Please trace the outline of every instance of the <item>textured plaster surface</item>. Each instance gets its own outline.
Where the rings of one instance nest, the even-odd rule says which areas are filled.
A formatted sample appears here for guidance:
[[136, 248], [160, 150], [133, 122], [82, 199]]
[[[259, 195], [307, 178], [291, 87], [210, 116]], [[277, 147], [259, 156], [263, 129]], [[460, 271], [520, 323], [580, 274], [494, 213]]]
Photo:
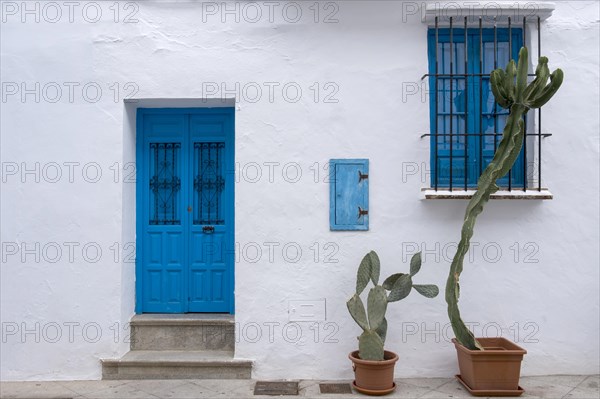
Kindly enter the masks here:
[[[416, 281], [443, 287], [466, 203], [462, 201], [422, 201], [419, 192], [428, 182], [429, 140], [418, 138], [430, 128], [427, 94], [408, 95], [427, 70], [426, 28], [419, 15], [408, 15], [401, 2], [383, 1], [338, 2], [337, 23], [321, 23], [334, 9], [321, 7], [317, 24], [309, 3], [302, 3], [303, 17], [297, 24], [286, 21], [278, 7], [271, 22], [265, 5], [260, 22], [203, 14], [200, 3], [137, 2], [136, 23], [121, 22], [130, 11], [120, 2], [120, 22], [115, 23], [108, 3], [102, 2], [103, 17], [95, 24], [83, 20], [80, 8], [71, 24], [66, 7], [59, 23], [10, 16], [1, 26], [1, 82], [26, 83], [29, 88], [57, 81], [63, 88], [62, 98], [52, 103], [53, 93], [8, 96], [1, 104], [2, 209], [1, 240], [33, 248], [33, 255], [3, 247], [0, 294], [2, 329], [0, 376], [3, 380], [100, 379], [100, 358], [120, 357], [129, 347], [126, 324], [134, 312], [135, 292], [131, 245], [135, 240], [135, 185], [124, 178], [135, 159], [135, 103], [122, 103], [125, 96], [161, 99], [208, 98], [208, 88], [218, 87], [218, 96], [236, 97], [236, 158], [239, 180], [236, 186], [236, 241], [239, 245], [236, 266], [236, 356], [254, 360], [254, 378], [350, 379], [352, 374], [347, 354], [356, 348], [359, 330], [347, 313], [345, 302], [353, 292], [356, 268], [363, 255], [372, 248], [380, 254], [383, 276], [408, 269], [408, 260], [417, 247], [424, 249], [424, 265]], [[554, 134], [544, 141], [543, 184], [555, 195], [552, 201], [494, 201], [489, 204], [476, 229], [472, 259], [463, 272], [461, 306], [465, 320], [472, 322], [477, 335], [503, 334], [527, 348], [522, 374], [598, 374], [599, 277], [599, 140], [599, 58], [598, 3], [594, 1], [558, 2], [553, 16], [543, 26], [543, 53], [566, 72], [565, 85], [544, 111], [544, 130]], [[449, 377], [458, 372], [442, 295], [429, 301], [414, 293], [389, 307], [387, 348], [400, 354], [396, 377]], [[370, 158], [370, 232], [329, 232], [329, 188], [325, 166], [330, 158]], [[326, 319], [289, 325], [288, 301], [326, 299]], [[102, 87], [102, 98], [92, 104], [82, 96], [81, 88], [92, 81]], [[96, 182], [94, 164], [82, 178], [83, 166], [96, 162], [102, 174]], [[57, 162], [63, 177], [54, 183], [55, 172], [46, 166]], [[65, 82], [78, 82], [71, 102]], [[293, 85], [303, 90], [297, 102], [288, 101], [295, 97]], [[48, 243], [57, 243], [63, 253], [54, 263], [56, 248]], [[71, 183], [67, 163], [76, 163]], [[22, 168], [34, 169], [39, 162], [39, 171], [24, 175]], [[67, 243], [77, 243], [71, 260]], [[255, 83], [262, 88], [262, 97], [256, 100]], [[237, 82], [246, 92], [232, 94]], [[268, 86], [277, 83], [270, 99]], [[405, 173], [417, 165], [417, 174]], [[292, 82], [286, 95], [281, 89]]]

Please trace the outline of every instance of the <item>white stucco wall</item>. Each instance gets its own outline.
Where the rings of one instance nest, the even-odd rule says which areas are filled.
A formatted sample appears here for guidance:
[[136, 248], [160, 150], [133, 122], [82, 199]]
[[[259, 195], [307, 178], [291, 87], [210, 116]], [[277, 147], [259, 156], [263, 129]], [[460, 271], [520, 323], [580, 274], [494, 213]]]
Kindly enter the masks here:
[[[426, 26], [400, 1], [355, 1], [320, 4], [316, 23], [313, 2], [298, 3], [304, 15], [293, 24], [295, 8], [257, 2], [263, 16], [253, 24], [254, 13], [221, 15], [221, 3], [120, 3], [118, 23], [110, 2], [96, 2], [103, 15], [94, 24], [96, 5], [81, 2], [72, 12], [59, 1], [60, 17], [39, 2], [39, 23], [16, 2], [17, 15], [3, 2], [1, 33], [1, 141], [2, 173], [1, 212], [1, 379], [6, 380], [100, 379], [100, 357], [117, 357], [128, 350], [124, 327], [134, 311], [134, 265], [126, 260], [135, 237], [135, 188], [125, 177], [135, 159], [132, 108], [122, 102], [126, 97], [172, 99], [208, 97], [217, 86], [217, 96], [236, 97], [236, 160], [240, 170], [236, 191], [236, 240], [240, 249], [236, 266], [236, 322], [240, 324], [235, 356], [255, 359], [255, 378], [351, 378], [347, 353], [356, 348], [358, 329], [344, 306], [353, 291], [357, 263], [370, 248], [379, 252], [383, 276], [405, 270], [416, 245], [425, 250], [423, 267], [416, 281], [444, 286], [466, 201], [420, 201], [419, 192], [428, 180], [407, 172], [429, 162], [429, 141], [418, 137], [429, 129], [428, 99], [405, 93], [427, 71]], [[465, 319], [477, 323], [475, 333], [494, 335], [496, 326], [529, 350], [522, 368], [524, 375], [598, 373], [599, 277], [599, 141], [599, 58], [598, 3], [594, 1], [559, 2], [553, 15], [543, 26], [543, 53], [550, 58], [551, 68], [562, 67], [566, 76], [564, 86], [544, 111], [544, 130], [554, 134], [544, 141], [543, 182], [556, 196], [552, 201], [499, 201], [491, 203], [477, 225], [472, 263], [466, 265], [462, 280], [461, 308]], [[390, 307], [387, 349], [400, 353], [396, 376], [450, 376], [456, 372], [455, 352], [450, 343], [443, 295], [428, 301], [415, 293]], [[329, 232], [329, 189], [324, 168], [330, 158], [370, 158], [370, 232]], [[294, 325], [287, 327], [289, 300], [326, 300], [326, 322], [300, 324], [303, 337], [296, 343]], [[294, 86], [303, 89], [298, 102], [292, 102]], [[137, 22], [123, 23], [123, 18], [132, 12]], [[262, 88], [262, 97], [255, 102], [255, 86]], [[22, 96], [22, 83], [35, 92]], [[338, 23], [323, 23], [331, 12]], [[95, 84], [103, 90], [95, 103]], [[294, 247], [303, 253], [296, 263]], [[261, 177], [256, 179], [256, 164], [261, 166]], [[56, 102], [55, 86], [63, 90]], [[303, 175], [296, 179], [296, 164]], [[256, 245], [263, 249], [257, 260]]]

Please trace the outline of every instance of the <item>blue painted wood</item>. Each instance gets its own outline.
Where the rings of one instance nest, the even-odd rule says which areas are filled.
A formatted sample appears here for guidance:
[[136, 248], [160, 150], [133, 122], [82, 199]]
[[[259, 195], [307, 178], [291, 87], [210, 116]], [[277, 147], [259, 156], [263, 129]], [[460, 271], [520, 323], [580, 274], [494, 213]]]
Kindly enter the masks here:
[[369, 230], [369, 214], [360, 214], [360, 210], [369, 211], [369, 191], [368, 189], [369, 159], [330, 159], [330, 230], [338, 231], [347, 230]]
[[[210, 109], [137, 109], [137, 179], [136, 188], [137, 212], [136, 257], [136, 312], [165, 313], [206, 312], [234, 313], [234, 112], [233, 108], [214, 108]], [[218, 198], [219, 220], [214, 210], [218, 208], [214, 205], [208, 219], [198, 218], [199, 193]], [[201, 156], [195, 148], [203, 146], [220, 147], [218, 165], [209, 165], [210, 159]], [[214, 231], [207, 232], [202, 229], [214, 221]], [[169, 188], [173, 181], [180, 183], [176, 191]], [[201, 158], [207, 161], [200, 165]], [[157, 185], [156, 174], [160, 179]]]
[[[233, 305], [233, 263], [234, 259], [233, 200], [234, 173], [233, 134], [233, 109], [229, 118], [219, 115], [190, 115], [190, 140], [192, 147], [190, 158], [198, 169], [192, 173], [196, 182], [203, 175], [207, 178], [206, 196], [194, 189], [193, 202], [194, 210], [190, 230], [190, 246], [191, 250], [190, 269], [190, 312], [227, 312]], [[223, 177], [223, 190], [219, 191], [216, 180]], [[209, 225], [215, 229], [209, 234], [203, 232], [203, 228]]]
[[[450, 77], [438, 77], [438, 108], [435, 116], [435, 77], [430, 75], [430, 150], [431, 184], [433, 188], [436, 176], [435, 159], [437, 155], [439, 177], [438, 182], [439, 187], [448, 187], [450, 182], [450, 150], [452, 146], [452, 187], [463, 187], [466, 173], [468, 187], [476, 187], [480, 173], [492, 159], [495, 151], [493, 136], [483, 136], [483, 150], [480, 155], [481, 138], [477, 136], [459, 136], [465, 132], [480, 134], [479, 114], [483, 114], [483, 133], [502, 132], [508, 111], [498, 108], [500, 115], [495, 122], [493, 116], [495, 103], [489, 84], [489, 75], [482, 78], [483, 110], [479, 105], [480, 90], [478, 76], [469, 76], [466, 80], [467, 90], [465, 94], [465, 78], [458, 76], [453, 78], [452, 93], [450, 89]], [[465, 44], [464, 29], [453, 29], [453, 55], [450, 54], [450, 29], [438, 29], [438, 74], [450, 74], [450, 57], [454, 57], [453, 74], [464, 74], [464, 50], [468, 53], [467, 74], [490, 73], [494, 68], [494, 30], [490, 29], [483, 29], [483, 73], [480, 69], [479, 58], [480, 52], [480, 29], [467, 29], [467, 43]], [[509, 60], [509, 29], [500, 28], [497, 32], [498, 44], [497, 63], [498, 67], [505, 67]], [[523, 162], [524, 152], [522, 151], [512, 171], [511, 182], [514, 187], [523, 186]], [[435, 74], [435, 29], [430, 29], [428, 33], [429, 74]], [[516, 60], [522, 41], [522, 30], [515, 27], [512, 31], [513, 50], [511, 58]], [[450, 142], [450, 101], [453, 101], [452, 142]], [[438, 154], [435, 153], [435, 135], [436, 117], [438, 129]], [[508, 186], [508, 175], [498, 181], [500, 186]], [[465, 119], [465, 95], [468, 95], [467, 110]], [[500, 135], [496, 140], [496, 146], [500, 141]], [[465, 156], [467, 160], [467, 170], [465, 170]]]

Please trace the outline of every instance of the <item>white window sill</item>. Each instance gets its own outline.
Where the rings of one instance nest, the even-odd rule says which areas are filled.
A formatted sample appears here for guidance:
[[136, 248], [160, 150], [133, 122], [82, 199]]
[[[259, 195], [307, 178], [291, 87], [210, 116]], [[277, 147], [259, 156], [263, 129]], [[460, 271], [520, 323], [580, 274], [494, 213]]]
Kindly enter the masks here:
[[528, 21], [537, 21], [538, 16], [543, 21], [549, 18], [552, 14], [555, 8], [555, 4], [551, 2], [537, 1], [451, 1], [436, 0], [438, 1], [428, 1], [423, 7], [421, 11], [422, 23], [434, 24], [435, 17], [438, 17], [439, 23], [443, 24], [448, 22], [450, 17], [453, 17], [454, 21], [462, 21], [466, 16], [472, 22], [482, 17], [483, 24], [496, 23], [505, 23], [509, 16], [513, 22], [522, 20], [526, 16]]
[[[492, 195], [489, 199], [498, 200], [549, 200], [553, 199], [553, 194], [548, 189], [542, 188], [542, 191], [534, 190], [528, 190], [524, 191], [514, 190], [511, 191], [501, 190]], [[437, 191], [432, 188], [421, 188], [421, 199], [426, 200], [438, 200], [471, 199], [476, 191], [474, 190], [469, 190], [465, 191], [459, 189], [455, 190], [439, 189]]]

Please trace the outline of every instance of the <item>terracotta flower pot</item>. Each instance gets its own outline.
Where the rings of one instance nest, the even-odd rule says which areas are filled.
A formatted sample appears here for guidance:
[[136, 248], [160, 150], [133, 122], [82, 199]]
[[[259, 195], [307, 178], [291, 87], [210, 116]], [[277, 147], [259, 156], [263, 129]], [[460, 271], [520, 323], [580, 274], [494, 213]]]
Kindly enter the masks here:
[[353, 367], [355, 374], [355, 379], [353, 386], [360, 392], [369, 395], [384, 395], [390, 393], [395, 390], [394, 375], [394, 370], [395, 364], [398, 360], [398, 355], [389, 351], [384, 351], [384, 361], [379, 361], [363, 360], [359, 358], [357, 350], [349, 354], [349, 358], [353, 363]]
[[471, 391], [505, 391], [522, 392], [519, 385], [521, 363], [526, 350], [506, 339], [500, 338], [476, 338], [486, 350], [469, 350], [452, 338], [457, 351], [460, 374], [460, 378]]

